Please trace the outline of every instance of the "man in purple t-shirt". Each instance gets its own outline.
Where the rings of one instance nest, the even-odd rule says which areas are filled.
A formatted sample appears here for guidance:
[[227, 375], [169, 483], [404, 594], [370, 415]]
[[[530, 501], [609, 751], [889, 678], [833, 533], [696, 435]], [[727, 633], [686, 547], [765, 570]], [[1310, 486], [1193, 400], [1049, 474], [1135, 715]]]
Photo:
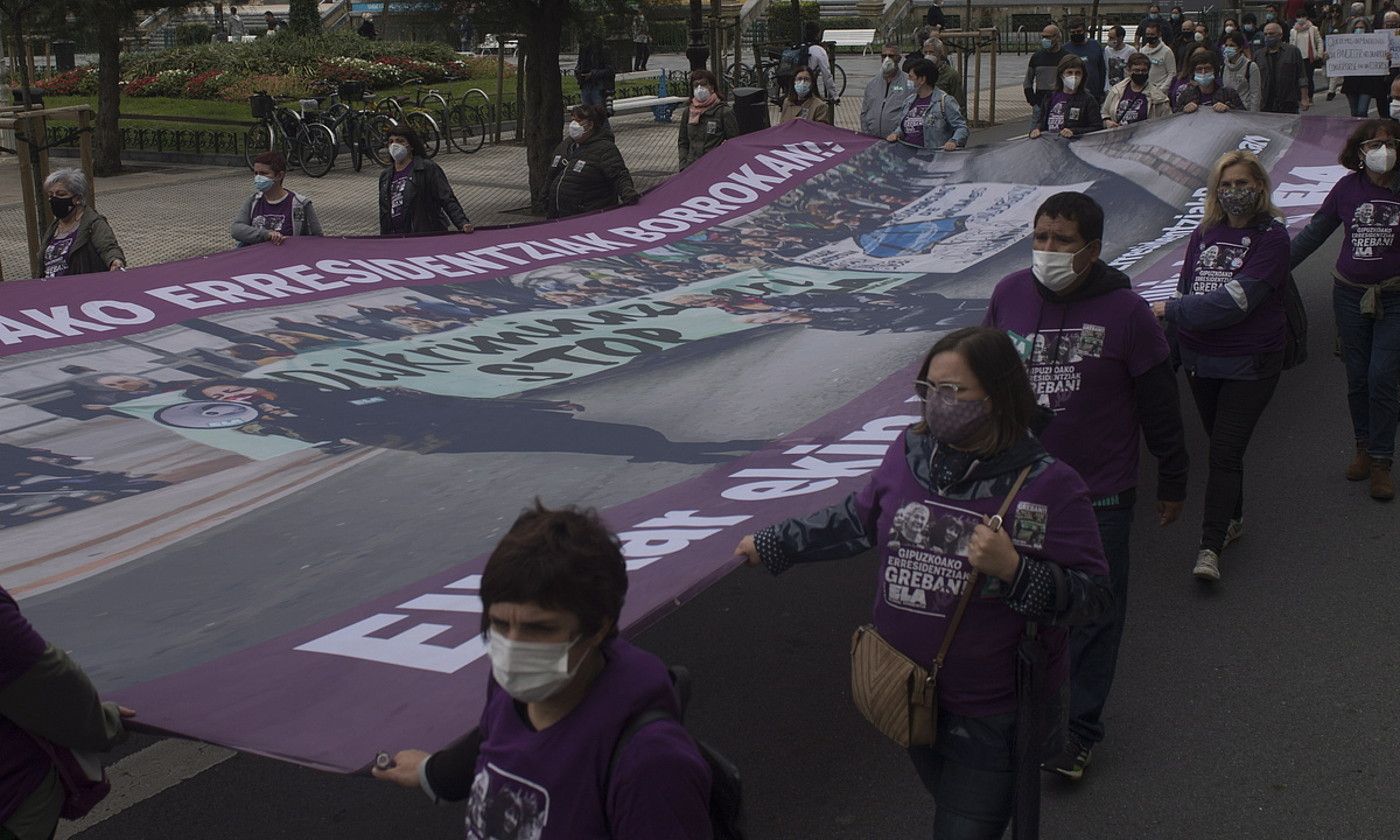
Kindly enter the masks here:
[[1178, 519], [1185, 494], [1188, 463], [1176, 381], [1164, 332], [1145, 301], [1132, 290], [1128, 277], [1100, 260], [1104, 211], [1083, 193], [1063, 192], [1050, 197], [1036, 211], [1033, 233], [1033, 267], [1005, 277], [994, 290], [984, 324], [1006, 330], [1021, 352], [1042, 407], [1053, 415], [1040, 437], [1048, 452], [1077, 470], [1089, 488], [1114, 590], [1116, 608], [1094, 623], [1074, 628], [1071, 637], [1071, 682], [1070, 731], [1064, 756], [1047, 768], [1078, 780], [1089, 762], [1091, 750], [1105, 736], [1101, 716], [1113, 679], [1126, 606], [1131, 521], [1136, 497], [1140, 431], [1158, 462], [1157, 515], [1163, 527]]
[[[488, 636], [492, 675], [478, 729], [469, 738], [434, 754], [405, 749], [374, 770], [375, 777], [424, 790], [433, 800], [467, 800], [466, 837], [470, 840], [523, 836], [544, 840], [605, 836], [617, 840], [709, 840], [710, 768], [679, 720], [681, 710], [667, 670], [662, 661], [619, 638], [617, 625], [627, 590], [627, 571], [617, 540], [592, 512], [546, 509], [538, 504], [522, 513], [489, 558], [481, 579], [482, 631]], [[634, 730], [633, 721], [655, 710], [656, 720]]]

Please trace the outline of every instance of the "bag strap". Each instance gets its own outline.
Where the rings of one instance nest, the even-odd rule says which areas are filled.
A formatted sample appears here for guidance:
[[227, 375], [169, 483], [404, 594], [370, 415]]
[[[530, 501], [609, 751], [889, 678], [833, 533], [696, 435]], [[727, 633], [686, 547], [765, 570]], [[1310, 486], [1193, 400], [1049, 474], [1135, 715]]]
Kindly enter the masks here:
[[[943, 663], [981, 575], [974, 570], [967, 583], [961, 596], [957, 607], [933, 664], [933, 674], [936, 676]], [[1008, 492], [996, 514], [991, 518], [988, 524], [994, 531], [1000, 530], [1005, 515], [1008, 511], [1015, 497], [1029, 476], [1033, 465], [1027, 465], [1019, 474]]]

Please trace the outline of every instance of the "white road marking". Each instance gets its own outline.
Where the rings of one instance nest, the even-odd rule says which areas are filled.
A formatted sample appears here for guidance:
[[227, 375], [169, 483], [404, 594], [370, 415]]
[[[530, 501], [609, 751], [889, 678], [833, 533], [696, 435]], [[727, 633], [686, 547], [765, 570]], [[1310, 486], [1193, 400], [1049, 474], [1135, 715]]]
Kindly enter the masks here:
[[199, 742], [171, 738], [156, 743], [119, 761], [106, 769], [112, 786], [112, 792], [81, 820], [60, 822], [55, 840], [66, 840], [95, 825], [204, 772], [237, 755], [235, 751]]

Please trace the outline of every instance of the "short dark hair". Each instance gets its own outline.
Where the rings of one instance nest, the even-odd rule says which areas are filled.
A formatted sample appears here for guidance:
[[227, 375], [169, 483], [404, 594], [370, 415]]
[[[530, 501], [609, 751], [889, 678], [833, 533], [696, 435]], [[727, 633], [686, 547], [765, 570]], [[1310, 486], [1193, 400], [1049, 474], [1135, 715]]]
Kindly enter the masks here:
[[1110, 37], [1124, 38], [1126, 35], [1126, 31], [1121, 25], [1115, 25], [1109, 28]]
[[820, 23], [809, 20], [804, 22], [802, 31], [804, 39], [809, 42], [817, 42], [822, 34]]
[[1056, 76], [1055, 89], [1058, 91], [1063, 91], [1063, 86], [1062, 81], [1063, 75], [1067, 70], [1076, 69], [1087, 75], [1086, 65], [1082, 58], [1073, 54], [1068, 54], [1061, 59], [1058, 64], [1056, 70]]
[[703, 82], [708, 84], [712, 92], [718, 97], [719, 91], [718, 81], [714, 73], [707, 69], [701, 69], [691, 70], [689, 78], [692, 84], [699, 82]]
[[482, 602], [481, 629], [484, 634], [490, 627], [489, 608], [497, 602], [532, 603], [546, 609], [566, 611], [579, 617], [581, 634], [589, 637], [610, 622], [608, 638], [615, 636], [628, 587], [628, 579], [620, 542], [593, 510], [570, 506], [549, 510], [536, 498], [533, 505], [522, 512], [492, 552], [483, 571], [479, 593]]
[[1237, 30], [1226, 35], [1224, 41], [1229, 44], [1233, 45], [1240, 48], [1244, 48], [1247, 43], [1247, 39], [1242, 31]]
[[384, 136], [386, 141], [392, 137], [398, 136], [406, 140], [411, 148], [415, 157], [422, 158], [427, 158], [426, 146], [418, 133], [412, 126], [405, 122], [402, 122], [386, 130]]
[[936, 64], [926, 59], [916, 59], [909, 63], [907, 73], [912, 76], [916, 76], [927, 81], [931, 86], [938, 80], [939, 72]]
[[600, 127], [607, 122], [607, 113], [604, 107], [596, 105], [580, 104], [573, 106], [570, 110], [571, 117], [577, 120], [582, 120], [590, 122], [596, 127]]
[[1049, 196], [1037, 209], [1032, 223], [1038, 222], [1042, 217], [1064, 219], [1075, 223], [1080, 234], [1086, 244], [1103, 238], [1104, 216], [1102, 207], [1092, 198], [1082, 192], [1064, 191]]
[[1066, 18], [1064, 22], [1066, 30], [1082, 26], [1086, 26], [1086, 21], [1084, 17], [1080, 15], [1073, 15]]
[[1151, 59], [1143, 53], [1139, 52], [1131, 53], [1125, 62], [1125, 66], [1130, 69], [1136, 65], [1146, 65], [1150, 71], [1151, 63]]
[[1400, 128], [1395, 121], [1387, 119], [1369, 119], [1358, 125], [1348, 138], [1338, 158], [1338, 163], [1347, 170], [1356, 171], [1363, 167], [1363, 156], [1360, 150], [1361, 145], [1384, 133], [1395, 139], [1400, 139]]
[[1241, 25], [1248, 23], [1253, 24], [1257, 23], [1258, 17], [1252, 12], [1246, 12], [1241, 19]]
[[1193, 74], [1197, 66], [1205, 64], [1209, 65], [1214, 72], [1219, 72], [1219, 63], [1214, 50], [1196, 50], [1189, 59], [1189, 68]]
[[[981, 455], [990, 455], [1004, 451], [1026, 435], [1037, 408], [1037, 400], [1023, 362], [1005, 331], [987, 327], [968, 327], [951, 332], [936, 342], [924, 356], [918, 375], [923, 378], [932, 359], [943, 352], [954, 351], [963, 356], [972, 372], [988, 395], [989, 410], [988, 421], [980, 432], [969, 443], [969, 448]], [[927, 425], [922, 420], [912, 428], [915, 432], [928, 433]]]
[[268, 150], [258, 155], [253, 159], [253, 163], [257, 164], [261, 163], [270, 167], [274, 173], [285, 173], [287, 169], [287, 163], [284, 155], [279, 150]]
[[1141, 27], [1141, 31], [1145, 37], [1148, 30], [1155, 31], [1159, 38], [1161, 35], [1161, 25], [1156, 22], [1149, 22]]

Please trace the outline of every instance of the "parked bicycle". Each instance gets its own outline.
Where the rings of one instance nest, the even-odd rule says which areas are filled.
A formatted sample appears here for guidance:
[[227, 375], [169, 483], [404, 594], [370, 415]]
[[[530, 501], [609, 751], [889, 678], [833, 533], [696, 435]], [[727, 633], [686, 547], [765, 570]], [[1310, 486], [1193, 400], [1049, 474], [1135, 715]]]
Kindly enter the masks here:
[[[488, 122], [493, 112], [491, 99], [487, 93], [479, 88], [473, 88], [466, 91], [453, 110], [453, 144], [464, 153], [471, 153], [481, 149], [486, 138]], [[481, 99], [480, 103], [474, 102], [474, 97]]]
[[307, 119], [308, 112], [315, 113], [319, 111], [319, 103], [316, 99], [299, 100], [300, 111], [278, 104], [277, 100], [265, 91], [260, 91], [250, 98], [251, 115], [257, 120], [248, 130], [245, 136], [245, 160], [251, 170], [255, 158], [264, 152], [275, 149], [281, 151], [291, 165], [299, 166], [306, 175], [315, 178], [323, 177], [333, 166], [338, 150], [337, 139], [331, 129], [322, 123]]
[[340, 143], [349, 151], [354, 172], [361, 171], [366, 155], [380, 166], [388, 166], [392, 160], [387, 149], [387, 135], [396, 123], [388, 116], [371, 111], [363, 105], [373, 99], [373, 94], [366, 91], [362, 82], [346, 82], [339, 85], [330, 105], [323, 111], [323, 120], [336, 134]]
[[[407, 96], [403, 95], [381, 97], [375, 104], [375, 110], [393, 120], [395, 124], [404, 124], [413, 129], [422, 140], [427, 158], [434, 158], [442, 146], [442, 133], [439, 123], [426, 111], [422, 109]], [[408, 81], [408, 84], [422, 83], [420, 78]]]

